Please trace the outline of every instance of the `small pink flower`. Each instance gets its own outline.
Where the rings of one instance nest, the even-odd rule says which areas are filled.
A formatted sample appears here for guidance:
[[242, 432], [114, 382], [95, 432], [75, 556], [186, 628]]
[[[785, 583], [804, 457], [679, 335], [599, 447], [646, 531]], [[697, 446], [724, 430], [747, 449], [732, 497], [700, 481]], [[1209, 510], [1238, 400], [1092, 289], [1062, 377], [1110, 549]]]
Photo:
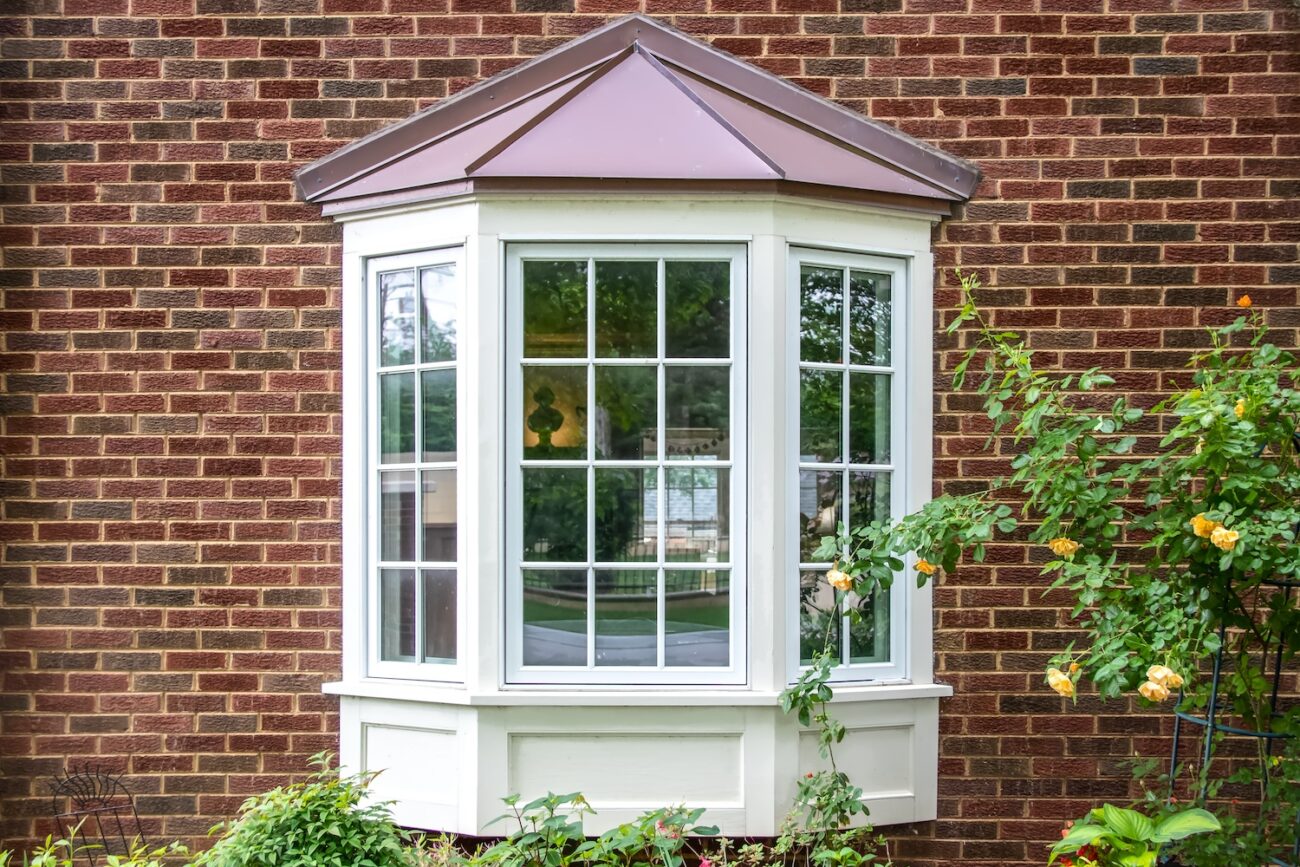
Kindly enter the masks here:
[[699, 867], [713, 867], [711, 860], [705, 858], [700, 860]]

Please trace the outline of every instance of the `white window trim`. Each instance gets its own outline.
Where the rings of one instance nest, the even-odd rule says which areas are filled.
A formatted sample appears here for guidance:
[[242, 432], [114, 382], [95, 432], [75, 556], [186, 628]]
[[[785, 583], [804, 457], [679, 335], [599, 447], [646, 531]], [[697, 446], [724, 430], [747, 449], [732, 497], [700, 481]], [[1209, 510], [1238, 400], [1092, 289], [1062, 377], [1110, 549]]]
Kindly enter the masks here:
[[[905, 515], [916, 498], [917, 474], [913, 472], [917, 448], [908, 435], [913, 429], [914, 401], [931, 399], [928, 393], [919, 394], [911, 336], [915, 333], [917, 310], [907, 259], [790, 245], [788, 251], [785, 316], [791, 356], [784, 363], [791, 409], [787, 416], [786, 439], [789, 495], [783, 532], [790, 533], [789, 553], [782, 581], [787, 590], [788, 668], [792, 682], [801, 673], [799, 581], [801, 560], [798, 534], [800, 459], [800, 267], [806, 264], [890, 273], [892, 290], [891, 364], [886, 367], [851, 365], [849, 369], [890, 373], [890, 463], [877, 465], [862, 465], [860, 469], [887, 469], [890, 473], [890, 518], [895, 521]], [[917, 626], [912, 623], [914, 582], [907, 571], [896, 576], [890, 595], [889, 661], [872, 663], [843, 663], [832, 669], [832, 682], [908, 683], [911, 677], [910, 638]], [[932, 429], [917, 433], [932, 438]], [[847, 504], [848, 490], [841, 494]]]
[[[751, 471], [747, 450], [748, 436], [748, 251], [745, 245], [709, 243], [586, 243], [512, 243], [505, 245], [505, 410], [500, 430], [505, 451], [505, 559], [503, 620], [505, 685], [553, 685], [573, 687], [668, 686], [734, 686], [748, 683], [747, 633], [749, 577], [747, 567], [749, 532], [748, 476]], [[730, 667], [664, 668], [607, 666], [585, 667], [523, 666], [521, 616], [523, 599], [520, 566], [522, 555], [522, 439], [516, 435], [522, 398], [522, 262], [527, 258], [572, 258], [577, 257], [617, 258], [726, 259], [731, 260], [731, 414], [732, 448], [731, 462]], [[595, 359], [593, 346], [588, 345], [588, 357], [571, 361], [585, 365]], [[662, 319], [663, 298], [658, 304]]]
[[[375, 481], [379, 465], [379, 345], [378, 273], [409, 268], [417, 269], [415, 292], [420, 293], [419, 268], [447, 264], [455, 266], [458, 337], [456, 372], [457, 419], [456, 429], [457, 459], [454, 464], [459, 479], [463, 479], [469, 422], [465, 409], [466, 352], [464, 323], [467, 297], [464, 246], [458, 245], [402, 254], [366, 258], [364, 265], [363, 303], [365, 310], [362, 334], [349, 333], [345, 340], [357, 340], [363, 345], [365, 390], [364, 453], [364, 531], [365, 563], [364, 592], [367, 674], [376, 677], [461, 683], [464, 679], [466, 651], [466, 539], [461, 531], [465, 525], [466, 499], [461, 493], [457, 498], [457, 513], [456, 608], [457, 637], [455, 662], [416, 662], [381, 659], [382, 624], [379, 573], [379, 487]], [[421, 568], [415, 566], [418, 599], [422, 582]], [[415, 387], [417, 408], [420, 400], [421, 383], [417, 374]], [[417, 469], [416, 489], [421, 491], [422, 477]], [[415, 423], [418, 429], [423, 422], [417, 409]], [[422, 608], [417, 604], [417, 623], [423, 616]], [[418, 637], [422, 632], [417, 628], [417, 654], [420, 650]]]

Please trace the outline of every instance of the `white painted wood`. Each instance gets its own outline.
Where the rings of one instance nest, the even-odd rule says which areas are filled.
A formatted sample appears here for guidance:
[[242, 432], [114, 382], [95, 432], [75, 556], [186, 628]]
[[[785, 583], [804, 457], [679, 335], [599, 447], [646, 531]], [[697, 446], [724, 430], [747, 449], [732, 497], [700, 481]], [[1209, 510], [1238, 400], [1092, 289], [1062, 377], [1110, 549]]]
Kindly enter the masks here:
[[[790, 562], [797, 556], [789, 507], [798, 490], [789, 459], [798, 445], [789, 407], [797, 402], [797, 293], [788, 278], [791, 248], [812, 249], [820, 256], [876, 257], [902, 269], [896, 286], [906, 286], [903, 334], [895, 334], [897, 380], [894, 444], [908, 444], [892, 465], [909, 483], [899, 487], [899, 511], [916, 509], [930, 497], [933, 292], [929, 215], [772, 196], [582, 196], [490, 196], [347, 216], [343, 235], [344, 678], [324, 691], [341, 696], [341, 762], [351, 770], [413, 758], [409, 768], [379, 777], [375, 797], [397, 797], [403, 819], [416, 826], [478, 835], [513, 782], [537, 786], [554, 774], [599, 794], [606, 806], [588, 826], [593, 832], [661, 805], [647, 800], [670, 794], [660, 783], [711, 799], [708, 817], [731, 835], [773, 835], [789, 805], [807, 741], [776, 703], [781, 690], [795, 673]], [[747, 589], [738, 669], [735, 684], [507, 684], [506, 453], [503, 424], [507, 414], [506, 249], [525, 243], [742, 245], [749, 349], [737, 357], [747, 365], [748, 422], [742, 442], [750, 485], [736, 513], [747, 516], [747, 562], [732, 584]], [[379, 671], [369, 664], [366, 521], [368, 428], [366, 266], [371, 258], [463, 247], [462, 337], [459, 358], [460, 682], [437, 682], [413, 664], [405, 671]], [[951, 688], [933, 682], [931, 591], [916, 589], [910, 572], [894, 585], [905, 609], [894, 658], [907, 662], [887, 679], [836, 685], [835, 710], [852, 730], [845, 751], [846, 770], [865, 791], [876, 825], [935, 817], [939, 701]], [[708, 781], [658, 779], [648, 772], [621, 789], [609, 756], [626, 754], [650, 768], [707, 767]], [[596, 736], [604, 741], [585, 755], [572, 748], [561, 765], [545, 765], [543, 744], [576, 744]], [[447, 756], [451, 742], [457, 771], [427, 769], [416, 756]], [[704, 755], [702, 744], [733, 744]], [[412, 792], [419, 777], [430, 790]]]

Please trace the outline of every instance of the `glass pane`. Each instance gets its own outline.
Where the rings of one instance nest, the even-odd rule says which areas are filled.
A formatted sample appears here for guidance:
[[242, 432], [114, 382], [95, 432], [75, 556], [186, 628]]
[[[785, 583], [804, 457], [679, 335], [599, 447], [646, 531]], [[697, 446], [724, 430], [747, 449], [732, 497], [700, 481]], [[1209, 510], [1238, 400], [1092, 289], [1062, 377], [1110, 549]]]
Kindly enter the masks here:
[[523, 559], [532, 561], [583, 562], [587, 561], [587, 470], [583, 468], [545, 469], [523, 469], [523, 501], [522, 505]]
[[421, 371], [422, 431], [422, 460], [428, 462], [452, 461], [456, 460], [456, 374], [453, 368]]
[[849, 272], [850, 313], [849, 320], [850, 360], [853, 364], [873, 365], [890, 365], [891, 287], [891, 276], [887, 274], [853, 271]]
[[656, 512], [657, 494], [657, 469], [605, 469], [595, 469], [596, 500], [595, 505], [595, 560], [609, 562], [655, 561], [658, 557]]
[[800, 472], [799, 504], [799, 516], [800, 562], [810, 562], [815, 559], [813, 552], [819, 547], [822, 537], [835, 534], [837, 523], [844, 518], [841, 502], [842, 475], [841, 471], [811, 471], [805, 470]]
[[587, 660], [587, 570], [522, 570], [523, 598], [523, 629], [522, 652], [524, 665], [547, 666], [586, 666]]
[[457, 342], [457, 307], [455, 265], [449, 263], [421, 269], [421, 361], [425, 363], [455, 360]]
[[524, 351], [525, 357], [585, 357], [587, 353], [587, 261], [528, 261], [523, 263]]
[[380, 618], [381, 624], [380, 651], [382, 660], [415, 661], [416, 643], [416, 586], [415, 569], [381, 569], [380, 574]]
[[821, 651], [827, 644], [829, 638], [831, 652], [837, 661], [841, 659], [840, 638], [843, 618], [835, 606], [834, 591], [825, 580], [825, 573], [821, 570], [800, 572], [800, 664], [811, 664], [814, 654]]
[[730, 356], [730, 262], [667, 261], [665, 265], [665, 346], [667, 356], [683, 358], [726, 358]]
[[657, 369], [649, 366], [596, 366], [596, 414], [594, 424], [595, 451], [597, 459], [632, 460], [657, 458]]
[[599, 261], [595, 263], [596, 355], [604, 357], [657, 358], [657, 261], [620, 262]]
[[800, 460], [807, 462], [834, 463], [842, 460], [843, 419], [842, 410], [842, 385], [844, 373], [838, 370], [800, 370]]
[[838, 363], [843, 361], [843, 291], [841, 270], [804, 265], [801, 269], [800, 280], [801, 305], [800, 309], [801, 361]]
[[407, 270], [379, 274], [380, 366], [410, 364], [415, 361], [415, 301], [414, 270]]
[[457, 474], [455, 469], [441, 470], [427, 470], [422, 473], [422, 487], [423, 491], [421, 511], [423, 547], [422, 560], [426, 562], [455, 562], [457, 555]]
[[457, 655], [456, 640], [457, 631], [456, 614], [456, 572], [452, 570], [422, 570], [424, 626], [424, 661], [455, 661]]
[[669, 561], [710, 562], [724, 563], [729, 561], [729, 469], [678, 466], [666, 468], [665, 558]]
[[889, 610], [888, 601], [889, 595], [887, 591], [873, 594], [871, 598], [860, 602], [858, 606], [859, 618], [849, 620], [849, 662], [858, 664], [884, 662], [889, 660]]
[[414, 561], [416, 557], [416, 472], [412, 470], [380, 473], [380, 559], [384, 561]]
[[730, 369], [726, 367], [702, 366], [667, 366], [665, 370], [665, 459], [672, 460], [725, 459], [730, 458]]
[[887, 463], [890, 459], [890, 379], [889, 375], [850, 373], [850, 411], [849, 460], [853, 463]]
[[861, 472], [850, 472], [849, 522], [852, 527], [859, 527], [875, 521], [889, 523], [891, 516], [890, 477], [889, 473]]
[[729, 572], [725, 570], [668, 570], [665, 574], [665, 666], [701, 666], [724, 667], [730, 665], [730, 613]]
[[658, 582], [656, 570], [597, 570], [595, 574], [596, 601], [595, 618], [595, 661], [597, 665], [618, 666], [655, 666], [658, 661]]
[[409, 463], [415, 461], [415, 373], [380, 375], [380, 463]]
[[523, 379], [524, 459], [585, 459], [587, 455], [587, 368], [580, 366], [555, 366], [523, 365]]

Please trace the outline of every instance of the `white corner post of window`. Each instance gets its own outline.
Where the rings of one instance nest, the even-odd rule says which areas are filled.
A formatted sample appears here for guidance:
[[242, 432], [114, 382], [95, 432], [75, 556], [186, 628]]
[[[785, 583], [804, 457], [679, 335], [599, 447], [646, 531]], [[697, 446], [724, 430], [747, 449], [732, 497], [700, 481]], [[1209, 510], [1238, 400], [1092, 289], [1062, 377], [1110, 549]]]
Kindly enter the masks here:
[[[407, 826], [482, 835], [505, 795], [582, 790], [599, 811], [587, 826], [593, 833], [670, 802], [702, 806], [727, 835], [774, 835], [793, 798], [798, 774], [819, 767], [815, 737], [779, 711], [779, 693], [799, 674], [813, 623], [838, 630], [835, 712], [850, 732], [836, 758], [859, 786], [878, 826], [935, 816], [938, 702], [950, 689], [934, 682], [930, 591], [903, 574], [854, 627], [816, 614], [825, 562], [811, 558], [809, 542], [829, 521], [902, 516], [928, 499], [931, 479], [932, 219], [915, 213], [767, 195], [497, 195], [354, 213], [344, 219], [343, 679], [325, 689], [341, 696], [341, 755], [347, 768], [381, 770], [374, 790]], [[807, 336], [824, 319], [820, 344]]]

